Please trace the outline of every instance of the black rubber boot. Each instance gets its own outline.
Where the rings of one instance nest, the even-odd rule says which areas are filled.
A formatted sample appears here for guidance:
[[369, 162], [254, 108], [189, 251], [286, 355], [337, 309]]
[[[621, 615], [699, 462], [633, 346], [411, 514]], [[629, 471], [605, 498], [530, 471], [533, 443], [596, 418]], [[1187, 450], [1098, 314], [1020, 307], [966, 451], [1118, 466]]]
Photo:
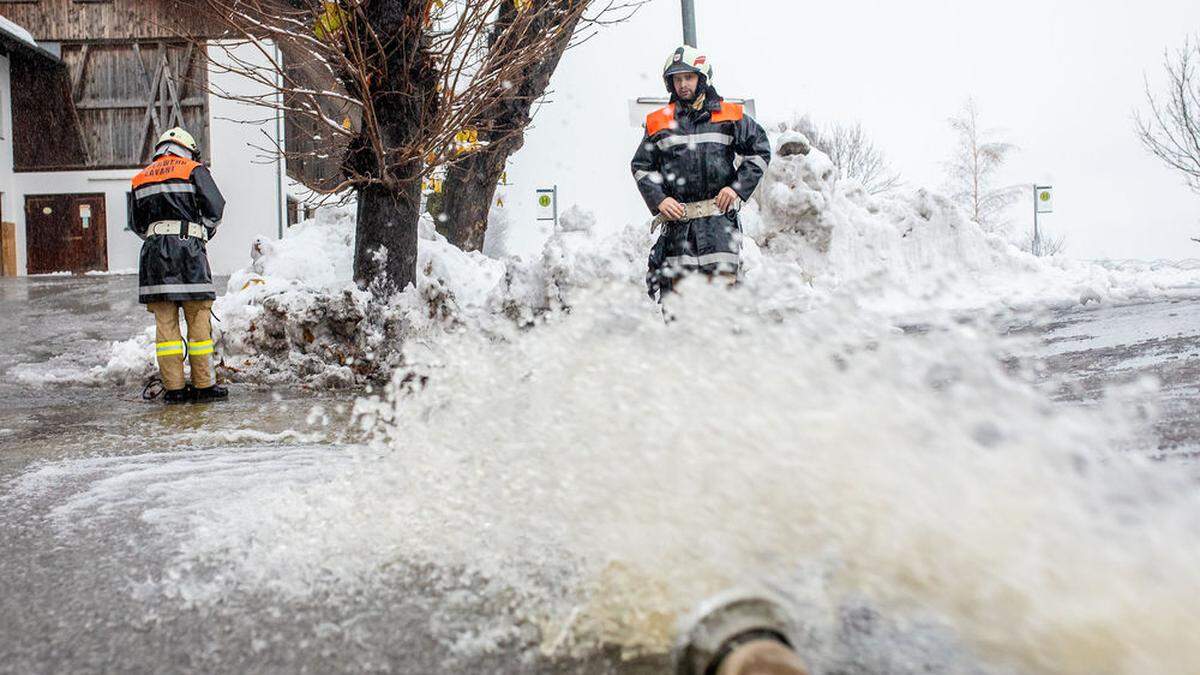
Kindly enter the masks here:
[[166, 404], [172, 404], [185, 403], [192, 400], [193, 390], [190, 385], [181, 389], [173, 390], [165, 390], [163, 394], [163, 399]]
[[205, 388], [198, 388], [193, 390], [192, 399], [193, 402], [208, 402], [222, 400], [228, 398], [228, 388], [216, 385]]

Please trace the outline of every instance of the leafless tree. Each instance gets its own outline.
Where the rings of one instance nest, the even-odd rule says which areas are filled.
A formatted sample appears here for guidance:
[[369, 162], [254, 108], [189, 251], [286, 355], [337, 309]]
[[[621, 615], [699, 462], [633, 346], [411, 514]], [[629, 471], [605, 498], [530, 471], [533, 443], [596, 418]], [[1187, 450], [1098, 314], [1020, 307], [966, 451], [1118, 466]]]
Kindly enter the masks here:
[[1135, 112], [1135, 121], [1138, 135], [1144, 146], [1168, 166], [1182, 174], [1187, 184], [1192, 190], [1200, 192], [1200, 80], [1197, 76], [1197, 66], [1200, 62], [1200, 43], [1188, 39], [1180, 49], [1164, 52], [1164, 67], [1168, 79], [1165, 96], [1156, 95], [1147, 79], [1145, 90], [1149, 113]]
[[1017, 146], [994, 137], [997, 132], [981, 128], [978, 110], [973, 99], [968, 99], [959, 114], [947, 120], [958, 139], [950, 160], [945, 163], [947, 174], [947, 188], [952, 199], [962, 208], [986, 231], [997, 232], [1004, 229], [1003, 212], [1019, 200], [1022, 186], [997, 187], [995, 183], [998, 172]]
[[[819, 126], [806, 116], [794, 120], [790, 125], [791, 129], [802, 132], [808, 139], [811, 145], [828, 155], [837, 169], [839, 178], [857, 180], [871, 194], [885, 193], [894, 189], [900, 185], [900, 174], [892, 169], [883, 152], [868, 136], [860, 123], [835, 123]], [[789, 125], [783, 124], [781, 130], [788, 129]]]
[[466, 160], [475, 153], [523, 134], [529, 115], [479, 130], [480, 121], [494, 120], [516, 104], [532, 105], [546, 87], [520, 86], [535, 72], [546, 84], [564, 49], [583, 26], [597, 26], [636, 9], [643, 0], [193, 0], [224, 21], [228, 35], [256, 47], [253, 59], [227, 49], [228, 70], [259, 84], [263, 93], [251, 96], [217, 92], [227, 98], [261, 106], [302, 122], [312, 131], [301, 148], [270, 147], [265, 149], [293, 161], [338, 158], [330, 179], [308, 184], [317, 194], [336, 195], [352, 189], [358, 200], [354, 272], [355, 281], [385, 295], [404, 288], [416, 278], [417, 234], [422, 181], [436, 171]]

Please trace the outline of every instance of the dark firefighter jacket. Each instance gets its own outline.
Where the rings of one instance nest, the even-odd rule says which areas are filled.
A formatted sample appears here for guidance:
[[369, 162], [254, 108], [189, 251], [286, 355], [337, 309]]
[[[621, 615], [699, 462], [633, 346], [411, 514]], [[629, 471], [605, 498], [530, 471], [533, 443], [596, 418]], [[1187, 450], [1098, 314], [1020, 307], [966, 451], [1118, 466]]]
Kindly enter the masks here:
[[198, 162], [174, 154], [172, 149], [160, 153], [151, 164], [133, 179], [133, 208], [131, 226], [134, 232], [145, 240], [141, 249], [139, 267], [139, 302], [144, 303], [164, 301], [215, 300], [215, 289], [203, 239], [184, 235], [147, 234], [152, 224], [164, 221], [182, 223], [182, 231], [186, 233], [188, 223], [197, 223], [204, 226], [210, 238], [215, 235], [223, 214], [225, 202], [208, 169]]
[[[744, 202], [753, 194], [769, 164], [771, 156], [770, 143], [763, 128], [744, 112], [741, 105], [725, 102], [710, 86], [703, 108], [698, 111], [673, 99], [671, 104], [650, 114], [646, 119], [646, 132], [630, 165], [641, 195], [651, 212], [657, 215], [659, 203], [670, 196], [683, 204], [713, 200], [724, 187], [731, 187]], [[721, 269], [738, 270], [740, 249], [740, 228], [735, 211], [727, 214], [665, 224], [648, 262], [652, 278], [664, 267], [711, 272]]]

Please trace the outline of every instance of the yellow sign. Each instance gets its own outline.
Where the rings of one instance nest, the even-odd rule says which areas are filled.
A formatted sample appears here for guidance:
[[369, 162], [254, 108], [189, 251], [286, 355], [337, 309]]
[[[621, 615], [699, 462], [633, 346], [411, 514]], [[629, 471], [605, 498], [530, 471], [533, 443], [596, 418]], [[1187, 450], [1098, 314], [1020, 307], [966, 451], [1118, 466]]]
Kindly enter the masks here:
[[551, 196], [547, 195], [541, 195], [539, 198], [539, 205], [543, 208], [548, 208], [552, 205], [552, 200]]

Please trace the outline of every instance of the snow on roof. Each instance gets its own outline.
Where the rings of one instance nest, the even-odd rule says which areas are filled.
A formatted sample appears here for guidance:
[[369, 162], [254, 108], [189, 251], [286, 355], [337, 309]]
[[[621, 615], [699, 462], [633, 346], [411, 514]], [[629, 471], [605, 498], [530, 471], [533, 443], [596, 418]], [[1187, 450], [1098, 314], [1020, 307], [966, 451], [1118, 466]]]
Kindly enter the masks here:
[[38, 44], [31, 34], [24, 28], [0, 15], [0, 44], [11, 48], [29, 52], [34, 55], [45, 59], [54, 64], [62, 64], [59, 56], [47, 50]]
[[24, 28], [0, 15], [0, 32], [4, 32], [16, 40], [23, 42], [32, 47], [37, 48], [38, 46], [31, 34]]

